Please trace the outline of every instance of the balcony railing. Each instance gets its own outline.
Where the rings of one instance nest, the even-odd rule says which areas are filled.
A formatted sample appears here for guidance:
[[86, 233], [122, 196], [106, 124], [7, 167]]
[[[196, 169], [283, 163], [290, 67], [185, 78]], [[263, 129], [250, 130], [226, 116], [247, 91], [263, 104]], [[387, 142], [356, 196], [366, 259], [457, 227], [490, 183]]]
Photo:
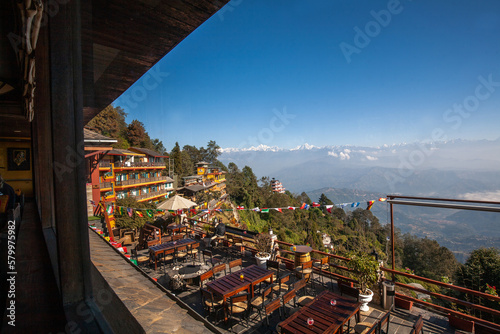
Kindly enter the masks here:
[[149, 198], [161, 196], [168, 194], [169, 190], [168, 190], [164, 189], [166, 190], [155, 191], [157, 192], [152, 192], [135, 196], [135, 197], [139, 202], [139, 200], [143, 200]]
[[99, 167], [104, 168], [111, 168], [111, 163], [107, 162], [106, 162], [101, 161], [100, 163], [99, 161]]
[[157, 177], [145, 178], [136, 179], [132, 179], [121, 181], [115, 181], [115, 185], [118, 186], [125, 186], [137, 184], [154, 182], [158, 182], [167, 181], [167, 176], [161, 176]]
[[155, 162], [115, 162], [114, 166], [116, 167], [114, 168], [124, 168], [143, 167], [166, 167], [165, 163]]
[[110, 182], [103, 182], [101, 183], [100, 184], [100, 189], [103, 189], [112, 188], [112, 183]]

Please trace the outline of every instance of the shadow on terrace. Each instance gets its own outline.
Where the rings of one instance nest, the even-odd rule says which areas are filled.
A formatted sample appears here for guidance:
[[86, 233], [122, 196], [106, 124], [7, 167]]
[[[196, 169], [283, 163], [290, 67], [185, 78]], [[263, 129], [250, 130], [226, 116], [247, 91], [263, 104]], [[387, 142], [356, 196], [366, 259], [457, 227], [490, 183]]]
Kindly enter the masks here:
[[[473, 332], [480, 333], [499, 333], [500, 327], [494, 319], [499, 319], [500, 312], [416, 287], [397, 282], [397, 276], [409, 276], [413, 279], [482, 297], [492, 299], [492, 296], [478, 292], [381, 267], [378, 273], [380, 283], [373, 288], [374, 295], [367, 311], [359, 311], [359, 290], [352, 288], [357, 282], [350, 278], [347, 258], [318, 251], [306, 246], [293, 245], [273, 239], [279, 248], [265, 264], [259, 264], [255, 257], [257, 252], [252, 232], [228, 227], [224, 236], [210, 242], [206, 234], [212, 233], [201, 228], [197, 220], [190, 220], [187, 225], [170, 228], [170, 234], [151, 240], [144, 246], [132, 251], [132, 260], [144, 274], [152, 278], [165, 289], [166, 293], [176, 297], [211, 323], [221, 332], [254, 333], [342, 333], [367, 333], [372, 326], [375, 332], [402, 333], [432, 332], [441, 333]], [[478, 309], [491, 314], [494, 322], [479, 319], [444, 307], [442, 303], [431, 303], [428, 299], [440, 299]], [[425, 301], [414, 297], [416, 293], [432, 295]], [[393, 275], [391, 280], [384, 278], [384, 274]]]

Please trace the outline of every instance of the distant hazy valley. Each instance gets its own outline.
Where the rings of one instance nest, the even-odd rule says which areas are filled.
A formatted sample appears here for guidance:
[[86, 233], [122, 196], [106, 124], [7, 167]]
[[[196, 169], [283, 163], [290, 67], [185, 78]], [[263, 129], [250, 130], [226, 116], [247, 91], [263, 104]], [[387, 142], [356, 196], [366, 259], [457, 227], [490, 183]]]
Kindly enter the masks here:
[[[307, 144], [297, 148], [287, 150], [264, 146], [242, 150], [232, 149], [224, 149], [219, 159], [224, 163], [234, 162], [240, 169], [246, 165], [250, 166], [258, 177], [267, 176], [279, 179], [287, 189], [294, 193], [306, 192], [313, 201], [317, 201], [322, 192], [335, 203], [358, 202], [371, 200], [391, 194], [483, 200], [500, 202], [500, 140], [492, 141], [468, 141], [458, 140], [447, 142], [420, 144], [403, 144], [379, 147], [332, 146], [318, 148]], [[395, 206], [395, 215], [396, 225], [404, 233], [409, 232], [418, 236], [434, 239], [454, 252], [459, 260], [463, 262], [470, 251], [481, 246], [500, 248], [500, 214], [496, 213], [400, 206]], [[372, 210], [382, 223], [389, 222], [386, 203], [380, 202], [375, 204]]]

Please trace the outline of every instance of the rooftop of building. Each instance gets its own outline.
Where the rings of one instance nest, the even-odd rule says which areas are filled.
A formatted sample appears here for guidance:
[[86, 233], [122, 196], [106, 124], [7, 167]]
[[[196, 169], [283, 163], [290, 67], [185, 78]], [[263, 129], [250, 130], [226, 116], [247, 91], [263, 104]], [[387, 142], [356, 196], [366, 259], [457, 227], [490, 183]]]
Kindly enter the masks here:
[[86, 146], [88, 145], [92, 145], [92, 146], [100, 144], [104, 144], [108, 145], [117, 142], [117, 140], [113, 138], [102, 135], [98, 133], [87, 128], [83, 128], [84, 134], [84, 142]]
[[150, 156], [158, 158], [168, 158], [168, 155], [163, 155], [153, 150], [144, 148], [130, 147], [129, 150], [132, 151], [144, 154], [148, 156]]

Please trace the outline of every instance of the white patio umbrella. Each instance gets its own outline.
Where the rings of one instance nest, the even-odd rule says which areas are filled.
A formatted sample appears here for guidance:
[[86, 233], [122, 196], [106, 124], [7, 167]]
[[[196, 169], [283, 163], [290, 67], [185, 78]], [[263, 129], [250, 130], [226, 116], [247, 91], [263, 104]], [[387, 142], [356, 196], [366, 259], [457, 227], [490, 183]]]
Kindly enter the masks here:
[[194, 206], [197, 206], [197, 203], [183, 197], [176, 195], [172, 197], [161, 203], [157, 205], [157, 209], [168, 210], [173, 210], [188, 209]]

